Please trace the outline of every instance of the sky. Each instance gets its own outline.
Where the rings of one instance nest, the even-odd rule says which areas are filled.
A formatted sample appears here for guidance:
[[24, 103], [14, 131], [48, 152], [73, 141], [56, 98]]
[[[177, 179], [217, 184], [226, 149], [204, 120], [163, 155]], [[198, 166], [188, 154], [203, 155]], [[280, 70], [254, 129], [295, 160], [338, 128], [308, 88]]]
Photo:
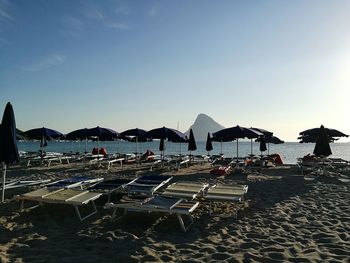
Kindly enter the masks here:
[[[186, 131], [199, 113], [205, 113], [224, 126], [260, 127], [269, 130], [284, 141], [296, 141], [300, 131], [323, 125], [350, 134], [349, 108], [350, 84], [350, 1], [332, 0], [249, 1], [219, 0], [137, 1], [107, 0], [97, 1], [81, 0], [0, 0], [0, 106], [4, 107], [9, 100], [14, 108], [18, 129], [25, 130], [44, 126], [66, 133], [80, 128], [100, 126], [111, 128], [119, 132], [136, 127], [148, 130], [164, 126]], [[347, 142], [349, 138], [339, 140]]]

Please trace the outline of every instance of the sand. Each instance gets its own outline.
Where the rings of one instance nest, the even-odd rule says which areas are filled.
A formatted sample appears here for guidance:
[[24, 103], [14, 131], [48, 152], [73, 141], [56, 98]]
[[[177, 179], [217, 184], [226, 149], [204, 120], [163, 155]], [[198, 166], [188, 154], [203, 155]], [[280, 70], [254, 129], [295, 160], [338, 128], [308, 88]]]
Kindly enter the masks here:
[[[110, 215], [111, 211], [103, 209], [104, 200], [97, 201], [99, 213], [83, 222], [79, 221], [72, 206], [58, 205], [47, 205], [19, 213], [19, 203], [10, 199], [16, 194], [25, 192], [29, 189], [9, 190], [6, 195], [7, 199], [5, 203], [0, 205], [0, 262], [7, 262], [350, 262], [350, 198], [349, 183], [343, 183], [335, 179], [305, 181], [294, 166], [283, 166], [270, 169], [265, 169], [259, 174], [249, 174], [247, 180], [249, 190], [244, 202], [239, 205], [240, 210], [237, 221], [233, 216], [232, 212], [237, 205], [217, 204], [214, 215], [209, 215], [207, 206], [201, 206], [195, 214], [195, 222], [186, 233], [182, 232], [175, 216], [166, 216], [154, 213], [130, 213], [117, 222], [111, 222]], [[50, 167], [13, 167], [8, 170], [8, 178], [55, 179], [81, 174], [108, 177], [131, 177], [148, 172], [148, 168], [130, 166], [122, 168], [114, 167], [110, 170], [93, 168], [80, 164], [67, 165], [58, 165]], [[232, 177], [224, 178], [211, 175], [209, 165], [196, 165], [176, 171], [159, 171], [186, 180], [201, 180], [211, 182], [231, 182], [236, 179]]]

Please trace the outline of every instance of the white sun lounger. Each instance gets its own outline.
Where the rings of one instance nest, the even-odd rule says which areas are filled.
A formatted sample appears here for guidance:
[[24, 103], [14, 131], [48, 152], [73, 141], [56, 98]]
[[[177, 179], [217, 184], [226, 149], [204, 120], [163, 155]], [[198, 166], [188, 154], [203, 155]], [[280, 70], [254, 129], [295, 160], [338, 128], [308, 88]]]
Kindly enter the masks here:
[[192, 182], [180, 181], [172, 184], [167, 187], [161, 194], [163, 196], [167, 196], [171, 197], [182, 198], [190, 200], [198, 198], [198, 197], [202, 196], [205, 190], [209, 185], [210, 184], [198, 182]]
[[[52, 179], [48, 179], [44, 180], [21, 180], [9, 182], [8, 181], [5, 185], [5, 189], [10, 189], [22, 187], [26, 187], [38, 185], [41, 185], [49, 183], [51, 180]], [[0, 190], [2, 190], [2, 185], [0, 185]]]
[[[122, 202], [116, 204], [112, 203], [107, 203], [105, 206], [106, 209], [114, 209], [112, 216], [112, 219], [115, 219], [118, 208], [124, 211], [124, 216], [128, 211], [141, 212], [159, 212], [169, 214], [169, 215], [174, 214], [176, 215], [179, 221], [182, 231], [186, 232], [193, 223], [192, 213], [198, 206], [200, 202], [191, 201], [187, 201], [180, 199], [158, 196], [154, 196], [141, 201], [133, 199], [128, 199]], [[186, 226], [183, 217], [187, 215], [189, 222]], [[117, 218], [121, 218], [121, 216]]]
[[[43, 203], [66, 204], [73, 205], [76, 211], [78, 218], [82, 221], [98, 212], [94, 201], [102, 195], [102, 193], [91, 192], [83, 190], [71, 189], [62, 189], [64, 188], [59, 189], [50, 187], [45, 187], [37, 190], [20, 195], [18, 195], [14, 198], [21, 201], [20, 211], [23, 211], [24, 207], [24, 200], [30, 201], [34, 201], [39, 202], [39, 205]], [[93, 207], [93, 211], [89, 214], [83, 217], [81, 215], [79, 207], [91, 203]]]
[[[210, 215], [212, 212], [212, 203], [215, 202], [231, 202], [229, 203], [239, 202], [243, 201], [244, 197], [248, 190], [248, 186], [246, 185], [237, 185], [239, 184], [231, 185], [221, 185], [217, 184], [208, 188], [205, 193], [203, 197], [204, 201], [208, 201], [210, 204]], [[235, 211], [235, 217], [237, 217], [237, 211]]]

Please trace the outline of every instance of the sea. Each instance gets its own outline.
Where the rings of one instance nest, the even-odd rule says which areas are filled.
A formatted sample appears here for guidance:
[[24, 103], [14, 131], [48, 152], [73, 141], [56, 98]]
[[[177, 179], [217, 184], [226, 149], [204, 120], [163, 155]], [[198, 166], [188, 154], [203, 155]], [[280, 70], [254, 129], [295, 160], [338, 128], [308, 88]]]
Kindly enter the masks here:
[[[116, 141], [48, 141], [44, 150], [47, 152], [70, 153], [77, 153], [92, 152], [93, 147], [106, 148], [107, 153], [119, 153], [123, 154], [134, 153], [143, 153], [149, 150], [156, 154], [160, 154], [159, 147], [159, 140], [140, 143], [118, 140]], [[262, 154], [279, 154], [285, 164], [293, 164], [297, 163], [297, 158], [303, 157], [307, 154], [312, 154], [315, 144], [311, 143], [286, 142], [282, 144], [267, 144], [268, 150]], [[208, 153], [211, 155], [217, 155], [222, 154], [226, 157], [237, 157], [237, 142], [227, 142], [223, 143], [217, 142], [213, 142], [213, 150]], [[329, 157], [340, 158], [350, 161], [350, 142], [336, 142], [330, 144], [333, 155]], [[260, 155], [259, 147], [259, 143], [247, 141], [239, 141], [238, 146], [238, 157], [245, 157], [252, 153], [256, 155]], [[187, 143], [174, 143], [166, 141], [164, 155], [184, 155], [189, 154]], [[40, 149], [40, 141], [18, 141], [18, 150], [26, 152], [38, 152]], [[208, 154], [205, 148], [207, 142], [196, 142], [197, 150], [190, 153], [194, 155], [201, 155]]]

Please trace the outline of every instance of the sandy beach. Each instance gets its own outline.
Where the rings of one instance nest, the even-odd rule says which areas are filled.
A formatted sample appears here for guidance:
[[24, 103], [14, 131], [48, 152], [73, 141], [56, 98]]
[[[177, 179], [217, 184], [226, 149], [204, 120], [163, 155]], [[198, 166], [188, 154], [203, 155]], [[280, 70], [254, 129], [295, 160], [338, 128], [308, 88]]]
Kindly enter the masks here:
[[[350, 262], [350, 198], [349, 183], [343, 183], [335, 179], [305, 181], [295, 166], [283, 166], [268, 169], [263, 169], [261, 173], [248, 175], [247, 182], [249, 188], [245, 201], [240, 204], [216, 204], [214, 215], [208, 215], [208, 206], [202, 205], [195, 214], [195, 222], [186, 233], [182, 232], [175, 216], [166, 216], [155, 213], [130, 213], [120, 220], [111, 223], [110, 217], [111, 211], [103, 209], [105, 199], [97, 200], [98, 214], [82, 222], [79, 221], [72, 206], [47, 204], [35, 209], [29, 209], [19, 213], [19, 202], [12, 200], [13, 195], [27, 192], [26, 188], [6, 191], [6, 203], [0, 205], [0, 262], [229, 262]], [[109, 170], [92, 168], [82, 164], [72, 163], [68, 165], [57, 165], [50, 167], [13, 167], [8, 170], [7, 179], [58, 179], [78, 175], [102, 176], [106, 179], [118, 177], [131, 178], [149, 171], [148, 167], [143, 169], [137, 166], [115, 167]], [[170, 174], [178, 179], [228, 183], [234, 181], [235, 177], [225, 178], [211, 175], [209, 164], [193, 166], [176, 171], [157, 171], [166, 174]], [[238, 220], [233, 217], [232, 212], [239, 205]]]

